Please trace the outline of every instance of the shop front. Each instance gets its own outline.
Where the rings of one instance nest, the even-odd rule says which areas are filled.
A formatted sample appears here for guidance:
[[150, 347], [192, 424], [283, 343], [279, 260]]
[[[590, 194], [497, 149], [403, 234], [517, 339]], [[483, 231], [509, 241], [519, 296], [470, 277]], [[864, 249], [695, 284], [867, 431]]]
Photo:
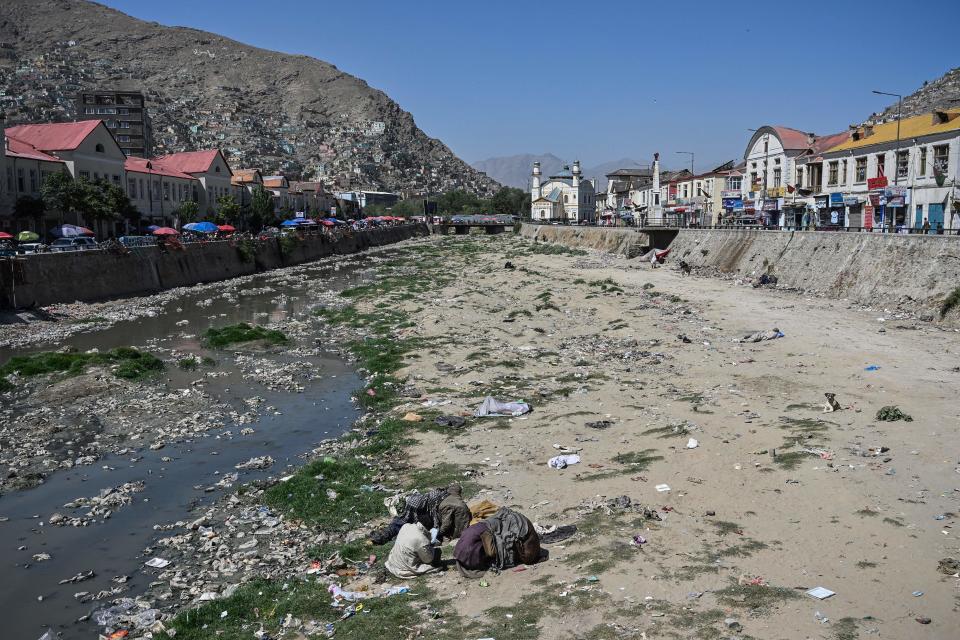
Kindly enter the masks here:
[[863, 226], [864, 214], [862, 203], [858, 197], [854, 196], [843, 196], [843, 202], [846, 212], [846, 226], [849, 228], [857, 228]]
[[763, 200], [761, 209], [762, 211], [762, 219], [764, 227], [777, 227], [780, 220], [780, 214], [783, 207], [783, 198], [769, 198]]
[[829, 194], [828, 208], [824, 216], [822, 216], [820, 226], [835, 229], [845, 227], [845, 207], [843, 194], [839, 192], [834, 192]]

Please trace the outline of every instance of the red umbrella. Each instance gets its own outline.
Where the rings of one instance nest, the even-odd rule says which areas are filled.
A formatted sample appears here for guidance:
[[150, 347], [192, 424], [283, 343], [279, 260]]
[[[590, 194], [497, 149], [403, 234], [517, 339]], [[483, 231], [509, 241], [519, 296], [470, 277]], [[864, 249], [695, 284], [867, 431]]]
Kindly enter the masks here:
[[320, 223], [321, 224], [324, 226], [335, 226], [335, 223], [332, 222], [327, 220], [321, 220]]
[[223, 224], [225, 225], [220, 225], [218, 226], [218, 230], [224, 232], [235, 232], [236, 230], [234, 226], [227, 224]]
[[77, 229], [80, 234], [86, 236], [95, 236], [95, 233], [91, 230], [89, 228], [78, 226]]
[[0, 239], [13, 239], [13, 237], [11, 234], [4, 232], [0, 232]]
[[152, 232], [155, 236], [172, 235], [179, 235], [179, 231], [175, 229], [168, 227], [160, 227]]

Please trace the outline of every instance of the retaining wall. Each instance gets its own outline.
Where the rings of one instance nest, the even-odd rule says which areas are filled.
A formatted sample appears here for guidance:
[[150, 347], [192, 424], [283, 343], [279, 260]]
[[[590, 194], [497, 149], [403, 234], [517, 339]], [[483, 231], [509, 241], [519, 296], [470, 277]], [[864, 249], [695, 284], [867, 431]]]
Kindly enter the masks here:
[[520, 234], [535, 241], [561, 244], [570, 247], [595, 249], [632, 258], [644, 253], [650, 245], [651, 239], [647, 233], [633, 229], [609, 227], [583, 227], [556, 225], [538, 225], [523, 223]]
[[156, 247], [138, 248], [123, 256], [100, 251], [40, 254], [0, 260], [0, 308], [20, 308], [78, 301], [86, 302], [153, 293], [166, 289], [222, 280], [277, 268], [311, 262], [330, 255], [355, 253], [376, 246], [382, 246], [429, 233], [426, 225], [406, 225], [360, 231], [334, 242], [325, 236], [309, 236], [299, 242], [282, 244], [276, 239], [258, 241], [252, 260], [227, 241], [185, 245], [184, 250], [162, 252]]
[[870, 303], [889, 303], [914, 301], [925, 307], [937, 307], [945, 296], [960, 284], [960, 238], [934, 235], [902, 235], [881, 233], [776, 231], [726, 229], [712, 230], [681, 229], [671, 246], [671, 259], [682, 259], [692, 266], [745, 275], [773, 274], [777, 276], [779, 285]]

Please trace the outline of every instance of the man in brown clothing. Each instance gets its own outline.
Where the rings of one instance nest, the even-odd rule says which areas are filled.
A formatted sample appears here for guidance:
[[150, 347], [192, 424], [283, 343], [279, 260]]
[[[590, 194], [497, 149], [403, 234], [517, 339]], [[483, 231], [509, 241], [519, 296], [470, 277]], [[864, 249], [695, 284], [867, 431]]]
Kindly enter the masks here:
[[464, 529], [469, 526], [471, 515], [470, 509], [462, 499], [462, 486], [455, 483], [447, 487], [448, 495], [439, 505], [438, 510], [440, 521], [439, 530], [437, 536], [437, 540], [459, 538]]

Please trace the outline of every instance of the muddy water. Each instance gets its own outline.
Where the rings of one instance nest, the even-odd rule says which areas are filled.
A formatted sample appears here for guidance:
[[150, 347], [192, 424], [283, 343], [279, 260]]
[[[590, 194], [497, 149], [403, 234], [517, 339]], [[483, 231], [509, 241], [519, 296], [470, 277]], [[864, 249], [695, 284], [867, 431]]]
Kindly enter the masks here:
[[[226, 300], [210, 290], [171, 301], [155, 316], [120, 323], [107, 330], [76, 335], [59, 345], [43, 345], [43, 350], [64, 346], [106, 349], [128, 345], [213, 355], [220, 363], [215, 369], [229, 375], [207, 380], [203, 388], [214, 397], [245, 411], [244, 399], [255, 395], [266, 399], [261, 417], [251, 425], [256, 433], [241, 437], [239, 426], [227, 424], [191, 440], [170, 444], [156, 452], [143, 447], [125, 456], [106, 456], [93, 465], [55, 473], [38, 487], [0, 497], [0, 563], [0, 607], [3, 638], [36, 640], [50, 627], [64, 638], [97, 638], [97, 630], [91, 622], [74, 622], [110, 601], [79, 603], [74, 594], [84, 591], [94, 593], [115, 587], [123, 576], [128, 576], [126, 597], [145, 590], [151, 577], [141, 572], [142, 550], [163, 534], [153, 526], [191, 518], [191, 508], [212, 502], [231, 489], [211, 489], [225, 474], [234, 472], [234, 465], [256, 455], [271, 455], [276, 461], [268, 470], [240, 472], [239, 483], [268, 476], [285, 475], [319, 441], [343, 433], [358, 416], [349, 395], [363, 383], [347, 364], [330, 352], [311, 357], [318, 377], [306, 383], [303, 393], [275, 392], [242, 377], [229, 361], [203, 349], [197, 336], [206, 328], [241, 322], [261, 323], [303, 317], [317, 304], [313, 288], [338, 289], [356, 284], [361, 278], [357, 266], [336, 270], [326, 266], [306, 271], [314, 285], [281, 283], [276, 274], [267, 274], [243, 286], [248, 290], [270, 285], [275, 290]], [[145, 481], [145, 491], [133, 494], [133, 503], [115, 512], [110, 518], [82, 528], [49, 526], [45, 520], [53, 513], [75, 514], [62, 506], [67, 502], [131, 481]], [[201, 377], [201, 372], [185, 372], [169, 365], [163, 383], [170, 389], [182, 388]], [[96, 577], [79, 583], [59, 585], [60, 581], [93, 569]], [[0, 361], [22, 352], [0, 351]], [[33, 555], [49, 554], [51, 559], [35, 563]], [[200, 307], [196, 302], [214, 297], [214, 303]]]

